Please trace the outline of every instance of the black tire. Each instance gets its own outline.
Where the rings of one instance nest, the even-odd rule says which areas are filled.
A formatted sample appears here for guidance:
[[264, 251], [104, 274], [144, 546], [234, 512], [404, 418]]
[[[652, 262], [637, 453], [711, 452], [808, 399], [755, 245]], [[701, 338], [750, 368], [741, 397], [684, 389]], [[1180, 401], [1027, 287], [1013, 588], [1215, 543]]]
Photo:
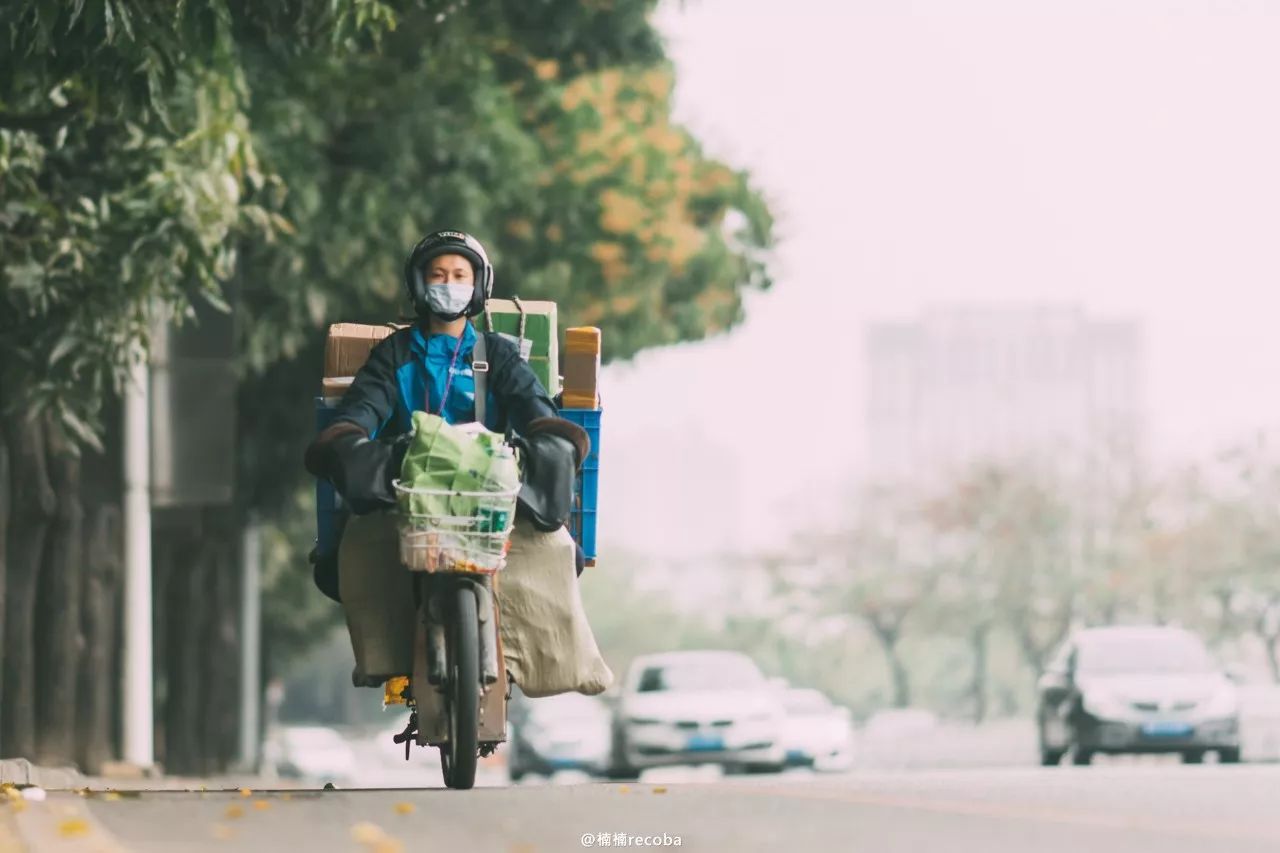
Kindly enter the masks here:
[[773, 774], [781, 773], [784, 769], [784, 765], [780, 764], [760, 763], [746, 764], [743, 768], [745, 773], [754, 775]]
[[1069, 743], [1065, 746], [1057, 749], [1050, 747], [1046, 735], [1046, 726], [1045, 717], [1042, 713], [1038, 718], [1037, 739], [1041, 766], [1059, 766], [1069, 750]]
[[475, 595], [469, 586], [461, 583], [453, 593], [454, 603], [451, 614], [452, 620], [448, 628], [447, 661], [449, 679], [446, 700], [450, 737], [448, 744], [441, 750], [442, 769], [446, 787], [466, 791], [474, 786], [478, 757], [478, 726], [480, 687], [478, 633], [479, 628]]
[[1241, 751], [1239, 747], [1233, 748], [1226, 748], [1218, 750], [1219, 763], [1226, 764], [1237, 764], [1241, 762]]
[[1078, 766], [1087, 766], [1091, 764], [1093, 759], [1093, 753], [1078, 746], [1073, 749], [1071, 757], [1072, 764]]
[[639, 771], [629, 767], [611, 767], [606, 774], [606, 778], [612, 781], [637, 781], [641, 775]]
[[1182, 753], [1182, 760], [1184, 764], [1203, 764], [1205, 755], [1204, 751], [1198, 750], [1190, 750]]
[[613, 733], [609, 764], [604, 775], [609, 779], [615, 781], [634, 781], [639, 779], [640, 771], [626, 763], [625, 752], [621, 733], [615, 728]]

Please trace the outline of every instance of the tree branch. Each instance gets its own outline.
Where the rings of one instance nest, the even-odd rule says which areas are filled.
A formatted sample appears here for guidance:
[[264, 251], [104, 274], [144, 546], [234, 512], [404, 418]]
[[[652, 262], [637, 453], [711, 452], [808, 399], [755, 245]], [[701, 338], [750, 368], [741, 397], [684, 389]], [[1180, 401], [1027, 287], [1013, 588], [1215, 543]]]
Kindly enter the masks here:
[[82, 110], [82, 104], [74, 103], [54, 110], [43, 113], [31, 113], [23, 114], [0, 111], [0, 128], [15, 130], [41, 131], [50, 130], [64, 123]]

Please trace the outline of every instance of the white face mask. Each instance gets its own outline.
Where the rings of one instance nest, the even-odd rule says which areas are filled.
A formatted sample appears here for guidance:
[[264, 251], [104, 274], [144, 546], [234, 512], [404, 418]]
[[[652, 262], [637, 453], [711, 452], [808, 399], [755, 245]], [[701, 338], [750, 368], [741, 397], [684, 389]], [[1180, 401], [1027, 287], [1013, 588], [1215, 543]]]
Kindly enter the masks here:
[[474, 292], [474, 285], [470, 283], [432, 283], [427, 285], [427, 294], [428, 306], [431, 312], [443, 316], [455, 316], [464, 313], [470, 305]]

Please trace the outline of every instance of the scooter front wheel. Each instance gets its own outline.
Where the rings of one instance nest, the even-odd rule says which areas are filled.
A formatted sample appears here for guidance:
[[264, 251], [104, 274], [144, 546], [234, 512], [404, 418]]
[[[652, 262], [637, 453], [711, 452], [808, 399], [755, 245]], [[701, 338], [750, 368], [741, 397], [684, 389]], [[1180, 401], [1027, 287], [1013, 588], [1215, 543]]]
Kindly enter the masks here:
[[475, 594], [467, 584], [458, 584], [451, 594], [453, 599], [447, 633], [446, 650], [447, 675], [446, 698], [449, 740], [441, 749], [441, 759], [444, 781], [447, 787], [466, 790], [474, 786], [478, 756], [478, 726], [480, 693], [478, 619]]

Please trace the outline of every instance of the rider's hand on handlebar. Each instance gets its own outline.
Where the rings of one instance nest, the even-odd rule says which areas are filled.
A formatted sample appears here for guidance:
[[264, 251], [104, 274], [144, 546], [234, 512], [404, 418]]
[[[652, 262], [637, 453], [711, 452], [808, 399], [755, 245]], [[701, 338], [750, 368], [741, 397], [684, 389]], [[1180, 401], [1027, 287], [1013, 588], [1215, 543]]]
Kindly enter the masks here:
[[331, 440], [328, 448], [332, 462], [327, 473], [336, 488], [354, 514], [361, 515], [395, 507], [396, 501], [392, 481], [397, 478], [411, 437], [407, 434], [384, 440], [371, 440], [359, 434], [346, 434]]

